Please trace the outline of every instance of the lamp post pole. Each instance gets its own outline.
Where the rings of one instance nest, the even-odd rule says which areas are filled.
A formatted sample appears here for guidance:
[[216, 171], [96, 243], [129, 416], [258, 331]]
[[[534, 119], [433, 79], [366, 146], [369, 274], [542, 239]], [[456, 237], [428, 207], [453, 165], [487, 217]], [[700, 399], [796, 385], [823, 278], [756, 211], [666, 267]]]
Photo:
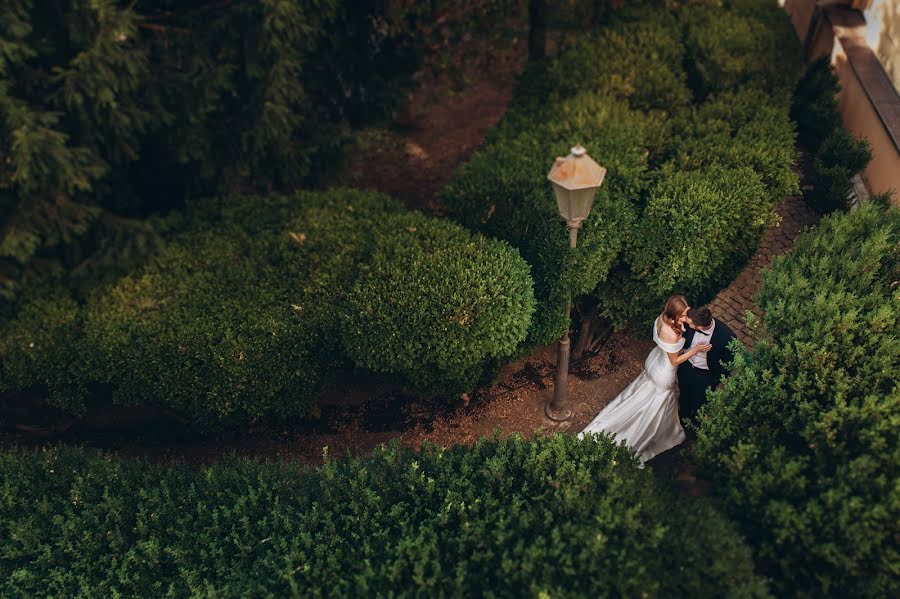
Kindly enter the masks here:
[[[550, 419], [558, 422], [568, 420], [572, 414], [566, 403], [570, 351], [569, 322], [571, 310], [572, 298], [571, 289], [567, 293], [566, 312], [567, 326], [565, 332], [558, 341], [557, 356], [557, 365], [554, 384], [554, 393], [552, 401], [545, 406], [545, 413]], [[576, 247], [578, 231], [581, 222], [568, 222], [570, 252]]]

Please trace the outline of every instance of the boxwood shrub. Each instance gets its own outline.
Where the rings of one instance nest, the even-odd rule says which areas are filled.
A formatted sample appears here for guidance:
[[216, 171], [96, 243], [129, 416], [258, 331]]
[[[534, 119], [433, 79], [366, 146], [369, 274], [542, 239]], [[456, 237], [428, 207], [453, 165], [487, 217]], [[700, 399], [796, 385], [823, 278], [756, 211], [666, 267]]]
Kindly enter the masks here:
[[83, 311], [65, 288], [53, 287], [38, 291], [32, 290], [30, 299], [22, 298], [22, 305], [13, 318], [6, 322], [0, 332], [0, 391], [22, 390], [39, 387], [46, 389], [51, 403], [74, 414], [84, 413], [89, 392], [90, 378], [85, 365], [96, 357], [85, 345], [83, 331]]
[[457, 225], [411, 213], [391, 219], [384, 231], [375, 241], [370, 259], [364, 264], [349, 296], [341, 334], [342, 347], [355, 364], [375, 371], [401, 374], [417, 388], [437, 392], [469, 391], [496, 366], [514, 355], [525, 338], [534, 308], [534, 297], [529, 267], [519, 254], [505, 243], [471, 233]]
[[232, 460], [200, 471], [131, 461], [64, 448], [35, 452], [15, 451], [0, 453], [0, 595], [29, 597], [90, 596], [347, 597], [374, 596], [767, 597], [765, 582], [754, 574], [749, 550], [732, 528], [707, 502], [670, 493], [645, 470], [639, 470], [630, 454], [606, 439], [584, 440], [560, 435], [527, 441], [520, 438], [484, 439], [473, 447], [426, 447], [419, 453], [383, 446], [367, 459], [330, 460], [312, 472], [295, 464]]
[[625, 256], [629, 274], [613, 273], [612, 283], [601, 287], [600, 299], [601, 312], [637, 319], [658, 310], [662, 299], [673, 289], [681, 289], [692, 298], [710, 297], [731, 281], [741, 266], [754, 252], [760, 231], [770, 222], [772, 203], [766, 201], [768, 191], [752, 168], [726, 168], [712, 166], [702, 171], [668, 171], [650, 191], [646, 207], [632, 234]]
[[750, 2], [727, 3], [725, 10], [717, 6], [696, 4], [687, 6], [679, 13], [685, 27], [686, 65], [689, 83], [699, 98], [705, 98], [708, 94], [751, 87], [779, 102], [789, 101], [796, 79], [796, 73], [801, 67], [801, 55], [797, 44], [784, 44], [794, 34], [786, 15], [774, 16], [779, 8], [763, 0], [754, 0]]
[[[637, 208], [635, 204], [647, 182], [649, 147], [655, 147], [660, 118], [631, 110], [623, 101], [586, 92], [564, 102], [558, 108], [555, 119], [491, 144], [459, 168], [442, 194], [450, 215], [467, 226], [511, 242], [531, 265], [538, 304], [529, 338], [533, 343], [546, 343], [558, 336], [569, 319], [564, 312], [567, 290], [571, 287], [577, 293], [589, 293], [603, 279], [618, 256], [623, 240], [630, 232]], [[599, 191], [591, 217], [583, 225], [576, 252], [569, 252], [565, 223], [560, 218], [545, 176], [555, 156], [567, 155], [573, 140], [581, 140], [593, 158], [608, 168], [606, 181]]]
[[847, 130], [842, 127], [835, 130], [825, 139], [813, 161], [808, 180], [812, 188], [807, 195], [808, 202], [821, 213], [848, 209], [850, 195], [853, 190], [852, 178], [867, 166], [872, 157], [867, 139], [855, 139]]
[[798, 142], [815, 156], [825, 139], [843, 125], [838, 110], [836, 95], [840, 88], [838, 80], [831, 68], [830, 56], [815, 61], [807, 66], [795, 89], [792, 101], [790, 117], [797, 123]]
[[779, 596], [885, 597], [896, 591], [898, 562], [897, 525], [900, 520], [900, 487], [897, 480], [900, 461], [900, 337], [900, 304], [896, 287], [900, 272], [900, 210], [883, 206], [888, 200], [881, 198], [850, 214], [826, 216], [818, 227], [798, 239], [791, 254], [776, 259], [763, 276], [763, 285], [757, 300], [764, 313], [763, 322], [767, 334], [750, 351], [737, 355], [736, 372], [713, 394], [700, 414], [695, 459], [728, 513], [752, 541], [760, 568], [775, 582]]
[[[337, 367], [356, 363], [403, 376], [432, 390], [430, 377], [452, 388], [470, 388], [522, 341], [533, 309], [528, 268], [513, 248], [463, 232], [458, 225], [408, 213], [399, 203], [381, 194], [338, 189], [330, 192], [256, 198], [237, 196], [200, 201], [188, 208], [180, 232], [142, 267], [108, 286], [95, 290], [82, 306], [65, 296], [28, 304], [6, 328], [0, 342], [4, 389], [48, 386], [52, 404], [69, 409], [82, 409], [87, 389], [118, 404], [162, 405], [186, 416], [200, 428], [217, 428], [256, 421], [269, 416], [284, 420], [305, 414]], [[367, 322], [368, 313], [356, 311], [351, 327], [342, 328], [351, 356], [342, 344], [341, 325], [363, 296], [352, 293], [359, 277], [380, 247], [378, 273], [396, 272], [380, 241], [384, 235], [399, 241], [396, 228], [420, 227], [442, 243], [438, 255], [422, 251], [416, 277], [389, 284], [390, 291], [410, 302], [424, 289], [443, 290], [420, 300], [417, 313], [391, 312], [391, 295], [382, 297], [384, 309]], [[444, 317], [451, 282], [461, 283], [490, 275], [476, 304], [480, 315], [476, 323], [451, 330], [428, 330], [426, 343], [413, 334], [416, 355], [376, 344], [389, 338], [362, 340], [361, 336], [384, 331], [386, 313], [396, 317], [393, 325], [410, 334], [421, 319], [438, 324]], [[367, 284], [379, 289], [378, 274], [371, 274]], [[426, 238], [409, 237], [403, 242], [426, 243]], [[409, 268], [410, 255], [396, 256]], [[491, 319], [490, 326], [482, 326], [485, 315]]]
[[[532, 266], [538, 306], [529, 336], [532, 343], [547, 343], [558, 337], [569, 323], [565, 310], [567, 292], [596, 295], [602, 314], [619, 326], [652, 318], [661, 300], [674, 291], [691, 293], [693, 301], [703, 302], [747, 262], [767, 224], [774, 218], [774, 203], [799, 188], [794, 169], [794, 130], [788, 116], [790, 91], [800, 71], [799, 46], [785, 15], [769, 2], [731, 2], [726, 7], [696, 6], [626, 10], [608, 25], [548, 59], [530, 66], [521, 78], [508, 112], [488, 137], [489, 144], [458, 169], [442, 196], [450, 215], [467, 226], [511, 242]], [[609, 171], [574, 252], [568, 252], [564, 223], [559, 219], [546, 174], [555, 155], [565, 155], [573, 143], [580, 143]], [[691, 90], [685, 64], [704, 63], [703, 87]], [[718, 16], [748, 35], [733, 41], [717, 32]], [[733, 69], [728, 54], [738, 46], [750, 52]], [[707, 233], [704, 243], [691, 243], [698, 229]], [[772, 93], [786, 84], [787, 93]]]
[[812, 187], [806, 195], [807, 201], [819, 211], [825, 213], [837, 210], [846, 210], [849, 206], [849, 197], [852, 191], [852, 178], [866, 167], [872, 157], [867, 140], [854, 138], [843, 126], [837, 104], [836, 95], [839, 90], [839, 82], [830, 65], [830, 58], [825, 57], [809, 65], [797, 85], [791, 109], [791, 116], [797, 121], [799, 141], [811, 155], [812, 162], [807, 183]]

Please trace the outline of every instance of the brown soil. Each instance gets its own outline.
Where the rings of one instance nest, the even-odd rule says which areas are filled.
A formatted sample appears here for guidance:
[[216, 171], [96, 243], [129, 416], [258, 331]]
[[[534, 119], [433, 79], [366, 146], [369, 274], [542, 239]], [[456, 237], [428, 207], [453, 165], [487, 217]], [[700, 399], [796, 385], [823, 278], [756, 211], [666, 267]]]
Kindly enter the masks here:
[[390, 126], [370, 129], [357, 134], [357, 147], [349, 158], [348, 163], [331, 184], [378, 190], [404, 201], [409, 207], [435, 215], [444, 214], [438, 197], [458, 165], [483, 145], [486, 132], [500, 120], [511, 97], [516, 76], [524, 66], [525, 46], [522, 42], [497, 56], [488, 72], [468, 71], [464, 77], [470, 80], [463, 90], [454, 91], [452, 83], [445, 78], [430, 80], [409, 96], [398, 109]]

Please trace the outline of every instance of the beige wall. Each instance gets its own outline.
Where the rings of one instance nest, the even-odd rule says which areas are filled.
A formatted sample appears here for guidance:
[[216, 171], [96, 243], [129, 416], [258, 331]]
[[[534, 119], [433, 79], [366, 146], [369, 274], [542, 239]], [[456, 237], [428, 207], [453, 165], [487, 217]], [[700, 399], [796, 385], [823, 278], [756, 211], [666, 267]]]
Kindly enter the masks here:
[[[876, 98], [883, 114], [896, 114], [898, 96], [888, 79], [872, 76], [872, 62], [860, 60], [859, 48], [866, 45], [864, 27], [833, 27], [829, 19], [820, 14], [813, 18], [814, 0], [786, 0], [784, 7], [807, 51], [807, 58], [811, 61], [821, 57], [830, 55], [841, 85], [837, 100], [843, 121], [848, 130], [857, 137], [867, 139], [872, 149], [873, 159], [861, 175], [872, 193], [876, 194], [894, 190], [893, 203], [900, 206], [900, 151], [888, 132], [889, 122], [897, 127], [897, 119], [885, 121], [878, 113], [871, 98]], [[854, 63], [850, 62], [840, 40], [855, 46]], [[854, 66], [866, 73], [866, 84], [862, 82]], [[900, 140], [900, 131], [894, 131], [893, 137]]]
[[838, 95], [838, 104], [845, 126], [854, 136], [868, 139], [874, 158], [863, 172], [863, 177], [870, 191], [875, 194], [894, 190], [893, 203], [900, 206], [900, 155], [889, 136], [881, 119], [866, 94], [845, 53], [838, 48], [833, 60], [841, 85], [841, 90]]

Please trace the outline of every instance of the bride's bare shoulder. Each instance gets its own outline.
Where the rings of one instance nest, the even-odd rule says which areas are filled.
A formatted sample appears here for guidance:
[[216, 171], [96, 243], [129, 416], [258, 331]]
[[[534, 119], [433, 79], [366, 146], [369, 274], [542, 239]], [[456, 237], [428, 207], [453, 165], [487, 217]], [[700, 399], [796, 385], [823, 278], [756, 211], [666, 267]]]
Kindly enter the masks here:
[[660, 317], [656, 322], [656, 327], [657, 333], [660, 339], [668, 343], [676, 343], [681, 337]]

